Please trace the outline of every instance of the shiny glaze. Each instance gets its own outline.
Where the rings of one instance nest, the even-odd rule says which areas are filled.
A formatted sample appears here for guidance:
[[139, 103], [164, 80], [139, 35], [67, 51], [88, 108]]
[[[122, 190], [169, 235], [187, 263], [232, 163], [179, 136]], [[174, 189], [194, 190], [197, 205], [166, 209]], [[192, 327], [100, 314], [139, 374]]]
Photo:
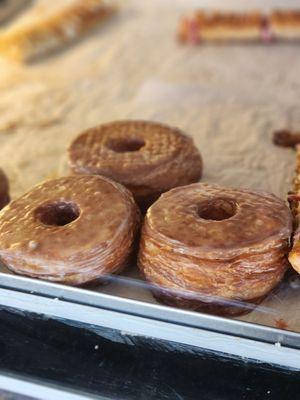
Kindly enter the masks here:
[[[123, 184], [130, 189], [139, 203], [151, 201], [158, 197], [161, 193], [174, 187], [198, 181], [202, 173], [202, 159], [192, 140], [178, 129], [163, 124], [146, 121], [121, 121], [105, 124], [87, 131], [78, 136], [71, 144], [69, 148], [69, 163], [73, 173], [94, 174], [101, 174], [111, 178]], [[111, 144], [119, 142], [140, 143], [141, 147], [134, 151], [115, 151]]]
[[[178, 305], [198, 309], [205, 303], [215, 303], [214, 298], [253, 301], [262, 298], [280, 282], [287, 268], [287, 254], [292, 227], [292, 219], [290, 211], [283, 201], [270, 194], [233, 189], [200, 183], [174, 189], [165, 194], [148, 210], [143, 228], [139, 256], [139, 265], [148, 280], [157, 285], [168, 297], [172, 297]], [[234, 215], [219, 221], [200, 218], [198, 209], [203, 204], [218, 199], [225, 199], [235, 204]]]
[[[89, 282], [100, 278], [105, 274], [117, 272], [125, 266], [132, 250], [135, 235], [138, 228], [139, 212], [130, 192], [122, 186], [106, 178], [98, 176], [73, 176], [49, 181], [42, 183], [20, 198], [10, 203], [0, 214], [0, 256], [7, 266], [15, 272], [22, 274], [75, 285]], [[66, 203], [75, 204], [80, 211], [78, 218], [64, 226], [52, 225], [47, 225], [40, 220], [39, 213], [40, 208], [53, 204], [64, 204]]]

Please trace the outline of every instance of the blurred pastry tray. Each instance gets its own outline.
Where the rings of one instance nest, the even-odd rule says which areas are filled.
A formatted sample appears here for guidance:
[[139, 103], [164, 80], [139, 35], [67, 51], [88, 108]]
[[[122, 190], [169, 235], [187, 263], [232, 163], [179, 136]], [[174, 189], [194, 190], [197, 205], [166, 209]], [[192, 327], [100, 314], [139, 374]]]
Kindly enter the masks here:
[[[138, 300], [126, 298], [97, 291], [93, 288], [76, 288], [0, 272], [0, 306], [44, 315], [50, 318], [60, 319], [82, 327], [86, 325], [90, 328], [105, 327], [118, 330], [132, 336], [145, 336], [206, 349], [210, 351], [228, 354], [234, 357], [241, 357], [271, 364], [279, 365], [285, 368], [300, 370], [300, 334], [298, 333], [232, 319], [178, 309]], [[113, 277], [123, 286], [130, 285], [137, 280], [121, 277]]]

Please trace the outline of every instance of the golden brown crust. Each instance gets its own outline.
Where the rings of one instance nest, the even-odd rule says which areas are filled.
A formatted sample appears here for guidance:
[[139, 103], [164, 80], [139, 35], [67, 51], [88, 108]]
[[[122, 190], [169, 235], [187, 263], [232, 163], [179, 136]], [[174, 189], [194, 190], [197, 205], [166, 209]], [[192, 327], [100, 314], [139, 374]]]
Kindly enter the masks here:
[[296, 175], [293, 182], [294, 184], [294, 191], [296, 194], [300, 193], [300, 147], [298, 146], [297, 145], [296, 152]]
[[294, 217], [294, 221], [295, 229], [293, 237], [293, 246], [292, 250], [289, 255], [289, 261], [293, 268], [300, 274], [300, 148], [298, 145], [296, 148], [297, 153], [296, 154], [296, 174], [293, 183], [293, 190], [288, 197], [290, 204], [291, 209]]
[[169, 304], [171, 296], [173, 304], [193, 309], [212, 309], [216, 305], [216, 313], [243, 313], [247, 307], [228, 304], [224, 305], [220, 299], [227, 301], [243, 301], [254, 303], [260, 300], [280, 282], [287, 268], [287, 254], [292, 227], [292, 219], [288, 208], [281, 200], [270, 194], [233, 189], [223, 188], [217, 186], [199, 183], [171, 190], [163, 195], [147, 212], [142, 232], [139, 256], [139, 265], [147, 280], [156, 285], [161, 297], [166, 297]]
[[139, 205], [144, 209], [158, 198], [160, 194], [174, 187], [198, 181], [202, 173], [202, 159], [192, 140], [177, 128], [173, 128], [163, 124], [146, 121], [119, 121], [102, 125], [84, 132], [73, 141], [69, 148], [69, 163], [73, 173], [94, 174], [100, 174], [111, 178], [125, 185], [133, 194]]
[[242, 13], [234, 12], [211, 12], [197, 11], [189, 17], [185, 17], [181, 20], [178, 31], [179, 41], [196, 43], [207, 40], [214, 40], [218, 41], [227, 40], [231, 41], [238, 40], [254, 41], [258, 40], [265, 41], [270, 41], [274, 39], [292, 39], [300, 37], [300, 10], [276, 10], [268, 15], [266, 15], [255, 11]]
[[194, 39], [196, 40], [197, 34], [199, 40], [254, 40], [260, 39], [262, 26], [265, 26], [265, 16], [257, 12], [242, 13], [224, 12], [213, 12], [209, 13], [202, 11], [198, 11], [190, 17], [184, 17], [180, 23], [178, 36], [181, 41], [188, 42]]
[[30, 61], [59, 49], [65, 45], [75, 40], [96, 25], [108, 17], [115, 11], [115, 7], [109, 6], [104, 0], [77, 0], [71, 5], [67, 6], [60, 11], [49, 16], [25, 25], [18, 26], [3, 33], [0, 37], [0, 54], [16, 61]]
[[216, 11], [208, 14], [200, 11], [196, 13], [196, 17], [200, 27], [202, 27], [205, 29], [220, 27], [220, 26], [225, 27], [240, 29], [244, 29], [248, 27], [255, 27], [260, 28], [265, 19], [264, 15], [258, 12], [238, 13], [230, 12], [224, 13]]
[[272, 26], [277, 25], [275, 26], [290, 27], [300, 27], [300, 10], [276, 10], [271, 14], [270, 19]]
[[138, 230], [139, 218], [139, 212], [131, 194], [126, 188], [106, 178], [98, 176], [86, 176], [82, 175], [63, 178], [44, 182], [17, 200], [13, 201], [0, 212], [0, 256], [4, 263], [14, 272], [32, 277], [74, 285], [81, 285], [101, 279], [107, 274], [116, 273], [126, 266], [133, 250], [135, 236]]
[[275, 37], [282, 40], [300, 40], [300, 10], [282, 10], [273, 12], [270, 18], [270, 25]]

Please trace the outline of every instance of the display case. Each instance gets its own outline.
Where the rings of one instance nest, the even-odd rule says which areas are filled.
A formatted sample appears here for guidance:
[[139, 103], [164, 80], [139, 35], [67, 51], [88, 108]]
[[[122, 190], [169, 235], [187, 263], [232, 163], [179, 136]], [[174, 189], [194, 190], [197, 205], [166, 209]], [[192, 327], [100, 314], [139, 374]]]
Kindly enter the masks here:
[[[271, 41], [192, 43], [178, 43], [178, 28], [181, 18], [197, 9], [230, 11], [245, 15], [250, 10], [267, 15], [276, 9], [297, 8], [297, 1], [252, 1], [251, 5], [237, 1], [165, 0], [131, 0], [117, 3], [117, 10], [107, 23], [65, 49], [29, 61], [9, 61], [3, 53], [0, 60], [1, 113], [0, 122], [0, 164], [9, 177], [11, 194], [13, 201], [44, 179], [53, 179], [70, 174], [67, 148], [77, 135], [88, 128], [116, 120], [144, 120], [166, 124], [186, 132], [193, 140], [203, 159], [203, 175], [200, 182], [245, 190], [274, 193], [288, 209], [287, 194], [292, 189], [296, 159], [295, 150], [276, 147], [271, 141], [274, 130], [286, 128], [293, 130], [300, 129], [300, 115], [298, 110], [300, 53], [298, 40]], [[257, 305], [238, 298], [217, 298], [218, 302], [245, 310], [242, 316], [223, 316], [213, 312], [170, 306], [156, 299], [157, 286], [150, 282], [138, 266], [136, 249], [135, 257], [120, 274], [105, 274], [97, 284], [76, 287], [14, 274], [2, 261], [0, 276], [0, 306], [57, 320], [77, 329], [110, 330], [133, 340], [140, 337], [150, 341], [155, 340], [215, 353], [219, 357], [231, 357], [275, 366], [296, 373], [300, 368], [300, 276], [289, 264], [284, 276]], [[217, 300], [207, 293], [195, 292], [208, 305]], [[15, 230], [21, 229], [16, 220]]]

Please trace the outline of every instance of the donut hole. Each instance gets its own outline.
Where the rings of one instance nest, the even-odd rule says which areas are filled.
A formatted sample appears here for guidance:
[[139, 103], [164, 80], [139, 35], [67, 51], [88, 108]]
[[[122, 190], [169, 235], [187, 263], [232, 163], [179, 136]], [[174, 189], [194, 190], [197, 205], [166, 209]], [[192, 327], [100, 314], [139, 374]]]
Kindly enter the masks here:
[[107, 147], [111, 150], [118, 153], [134, 152], [140, 150], [145, 144], [145, 142], [141, 139], [127, 137], [129, 138], [113, 138], [109, 140], [106, 144]]
[[237, 207], [236, 203], [230, 200], [224, 199], [212, 199], [205, 202], [199, 206], [198, 211], [198, 216], [203, 219], [207, 220], [220, 221], [228, 219], [235, 215], [237, 211]]
[[64, 226], [69, 224], [74, 221], [79, 217], [80, 213], [80, 209], [75, 203], [71, 202], [64, 202], [58, 201], [60, 202], [55, 202], [42, 205], [35, 210], [35, 215], [39, 221], [45, 225], [56, 226]]

